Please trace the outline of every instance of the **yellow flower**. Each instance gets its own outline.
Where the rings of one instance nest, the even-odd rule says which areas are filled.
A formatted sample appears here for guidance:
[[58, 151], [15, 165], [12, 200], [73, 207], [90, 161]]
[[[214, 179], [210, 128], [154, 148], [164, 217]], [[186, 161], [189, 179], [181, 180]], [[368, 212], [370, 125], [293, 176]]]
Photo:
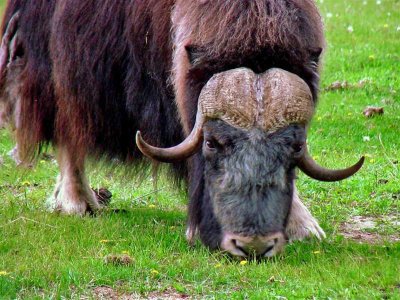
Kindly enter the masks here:
[[151, 204], [147, 207], [152, 208], [156, 208], [156, 205], [152, 204]]
[[384, 28], [388, 28], [390, 26], [388, 24], [384, 24], [383, 26]]
[[22, 185], [27, 186], [31, 185], [32, 184], [28, 181], [24, 181], [23, 180]]
[[317, 251], [313, 251], [313, 254], [320, 254], [322, 252], [318, 250]]
[[223, 265], [221, 263], [217, 263], [214, 267], [217, 268], [219, 268]]
[[242, 265], [242, 266], [247, 264], [248, 263], [247, 260], [242, 260], [241, 262], [240, 260], [240, 265]]
[[8, 275], [8, 272], [4, 271], [0, 271], [0, 276], [4, 276]]
[[42, 164], [46, 163], [46, 161], [44, 160], [40, 160], [41, 165]]
[[150, 273], [153, 275], [159, 275], [159, 271], [158, 271], [154, 269], [153, 270], [152, 269]]
[[103, 239], [105, 240], [100, 240], [100, 243], [108, 243], [111, 241], [109, 240]]
[[374, 163], [376, 161], [374, 159], [370, 159], [369, 161], [370, 163]]

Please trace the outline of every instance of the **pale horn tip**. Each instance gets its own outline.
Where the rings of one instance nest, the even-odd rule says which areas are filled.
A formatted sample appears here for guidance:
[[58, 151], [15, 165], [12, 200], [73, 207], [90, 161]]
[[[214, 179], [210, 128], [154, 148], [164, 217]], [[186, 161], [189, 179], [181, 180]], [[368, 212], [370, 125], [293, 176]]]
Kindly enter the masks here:
[[308, 154], [307, 147], [304, 154], [304, 155], [300, 161], [299, 160], [298, 166], [305, 174], [314, 179], [327, 182], [338, 181], [345, 179], [353, 175], [358, 172], [363, 165], [365, 160], [364, 156], [361, 157], [357, 163], [347, 168], [343, 169], [333, 170], [322, 167], [314, 161], [314, 159]]

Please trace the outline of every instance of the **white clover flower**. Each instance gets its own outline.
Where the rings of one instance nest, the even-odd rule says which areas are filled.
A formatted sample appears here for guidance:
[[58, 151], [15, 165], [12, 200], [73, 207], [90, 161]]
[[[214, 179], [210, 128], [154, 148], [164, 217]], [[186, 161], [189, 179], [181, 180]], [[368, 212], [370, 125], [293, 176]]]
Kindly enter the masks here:
[[368, 136], [363, 136], [363, 141], [365, 142], [369, 142], [370, 141], [370, 137]]
[[352, 27], [351, 25], [347, 27], [347, 31], [350, 33], [353, 33], [354, 29], [353, 30], [353, 25]]
[[329, 12], [326, 14], [327, 19], [328, 18], [332, 18], [333, 16], [333, 14]]
[[382, 1], [381, 3], [381, 0], [377, 0], [376, 3], [377, 5], [381, 5]]

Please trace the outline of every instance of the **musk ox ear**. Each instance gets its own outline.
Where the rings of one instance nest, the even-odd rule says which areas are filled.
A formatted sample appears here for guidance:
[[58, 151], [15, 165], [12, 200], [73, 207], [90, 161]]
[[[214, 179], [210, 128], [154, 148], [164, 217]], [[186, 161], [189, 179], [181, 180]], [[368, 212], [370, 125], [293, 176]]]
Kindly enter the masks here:
[[201, 55], [203, 51], [202, 50], [200, 46], [194, 45], [186, 45], [185, 48], [190, 64], [193, 66], [199, 63], [199, 59], [200, 59], [202, 55]]
[[11, 42], [10, 47], [9, 63], [14, 61], [18, 58], [20, 58], [24, 56], [24, 48], [22, 42], [18, 33], [18, 31], [17, 31]]
[[316, 47], [318, 48], [314, 48], [310, 49], [310, 60], [318, 64], [319, 62], [320, 57], [323, 50], [321, 47]]
[[203, 47], [195, 45], [191, 45], [189, 44], [185, 46], [185, 48], [190, 66], [189, 70], [190, 72], [190, 78], [195, 82], [204, 82], [205, 84], [204, 80], [208, 80], [210, 78], [206, 76], [206, 72], [204, 71], [208, 68], [208, 64], [204, 64], [204, 58], [206, 55], [206, 51]]

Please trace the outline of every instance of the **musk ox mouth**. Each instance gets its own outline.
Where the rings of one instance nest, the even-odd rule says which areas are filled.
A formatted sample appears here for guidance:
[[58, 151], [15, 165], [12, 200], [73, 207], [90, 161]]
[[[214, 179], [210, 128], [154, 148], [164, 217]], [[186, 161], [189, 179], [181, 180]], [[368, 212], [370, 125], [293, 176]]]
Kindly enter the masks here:
[[[307, 127], [313, 115], [315, 108], [311, 91], [308, 86], [301, 78], [294, 74], [278, 68], [270, 69], [259, 75], [246, 68], [239, 68], [216, 74], [209, 80], [202, 90], [199, 99], [195, 125], [191, 132], [181, 144], [168, 148], [157, 148], [146, 143], [138, 130], [136, 137], [136, 143], [141, 152], [148, 157], [158, 161], [167, 162], [174, 162], [186, 159], [193, 155], [200, 149], [203, 138], [203, 126], [206, 121], [212, 119], [220, 119], [237, 128], [249, 129], [257, 127], [267, 132], [272, 132], [291, 124], [298, 124]], [[301, 155], [297, 166], [307, 175], [314, 179], [322, 181], [339, 181], [354, 175], [362, 166], [364, 162], [364, 156], [354, 165], [344, 169], [333, 170], [324, 168], [317, 164], [308, 153], [306, 142], [301, 147]]]

